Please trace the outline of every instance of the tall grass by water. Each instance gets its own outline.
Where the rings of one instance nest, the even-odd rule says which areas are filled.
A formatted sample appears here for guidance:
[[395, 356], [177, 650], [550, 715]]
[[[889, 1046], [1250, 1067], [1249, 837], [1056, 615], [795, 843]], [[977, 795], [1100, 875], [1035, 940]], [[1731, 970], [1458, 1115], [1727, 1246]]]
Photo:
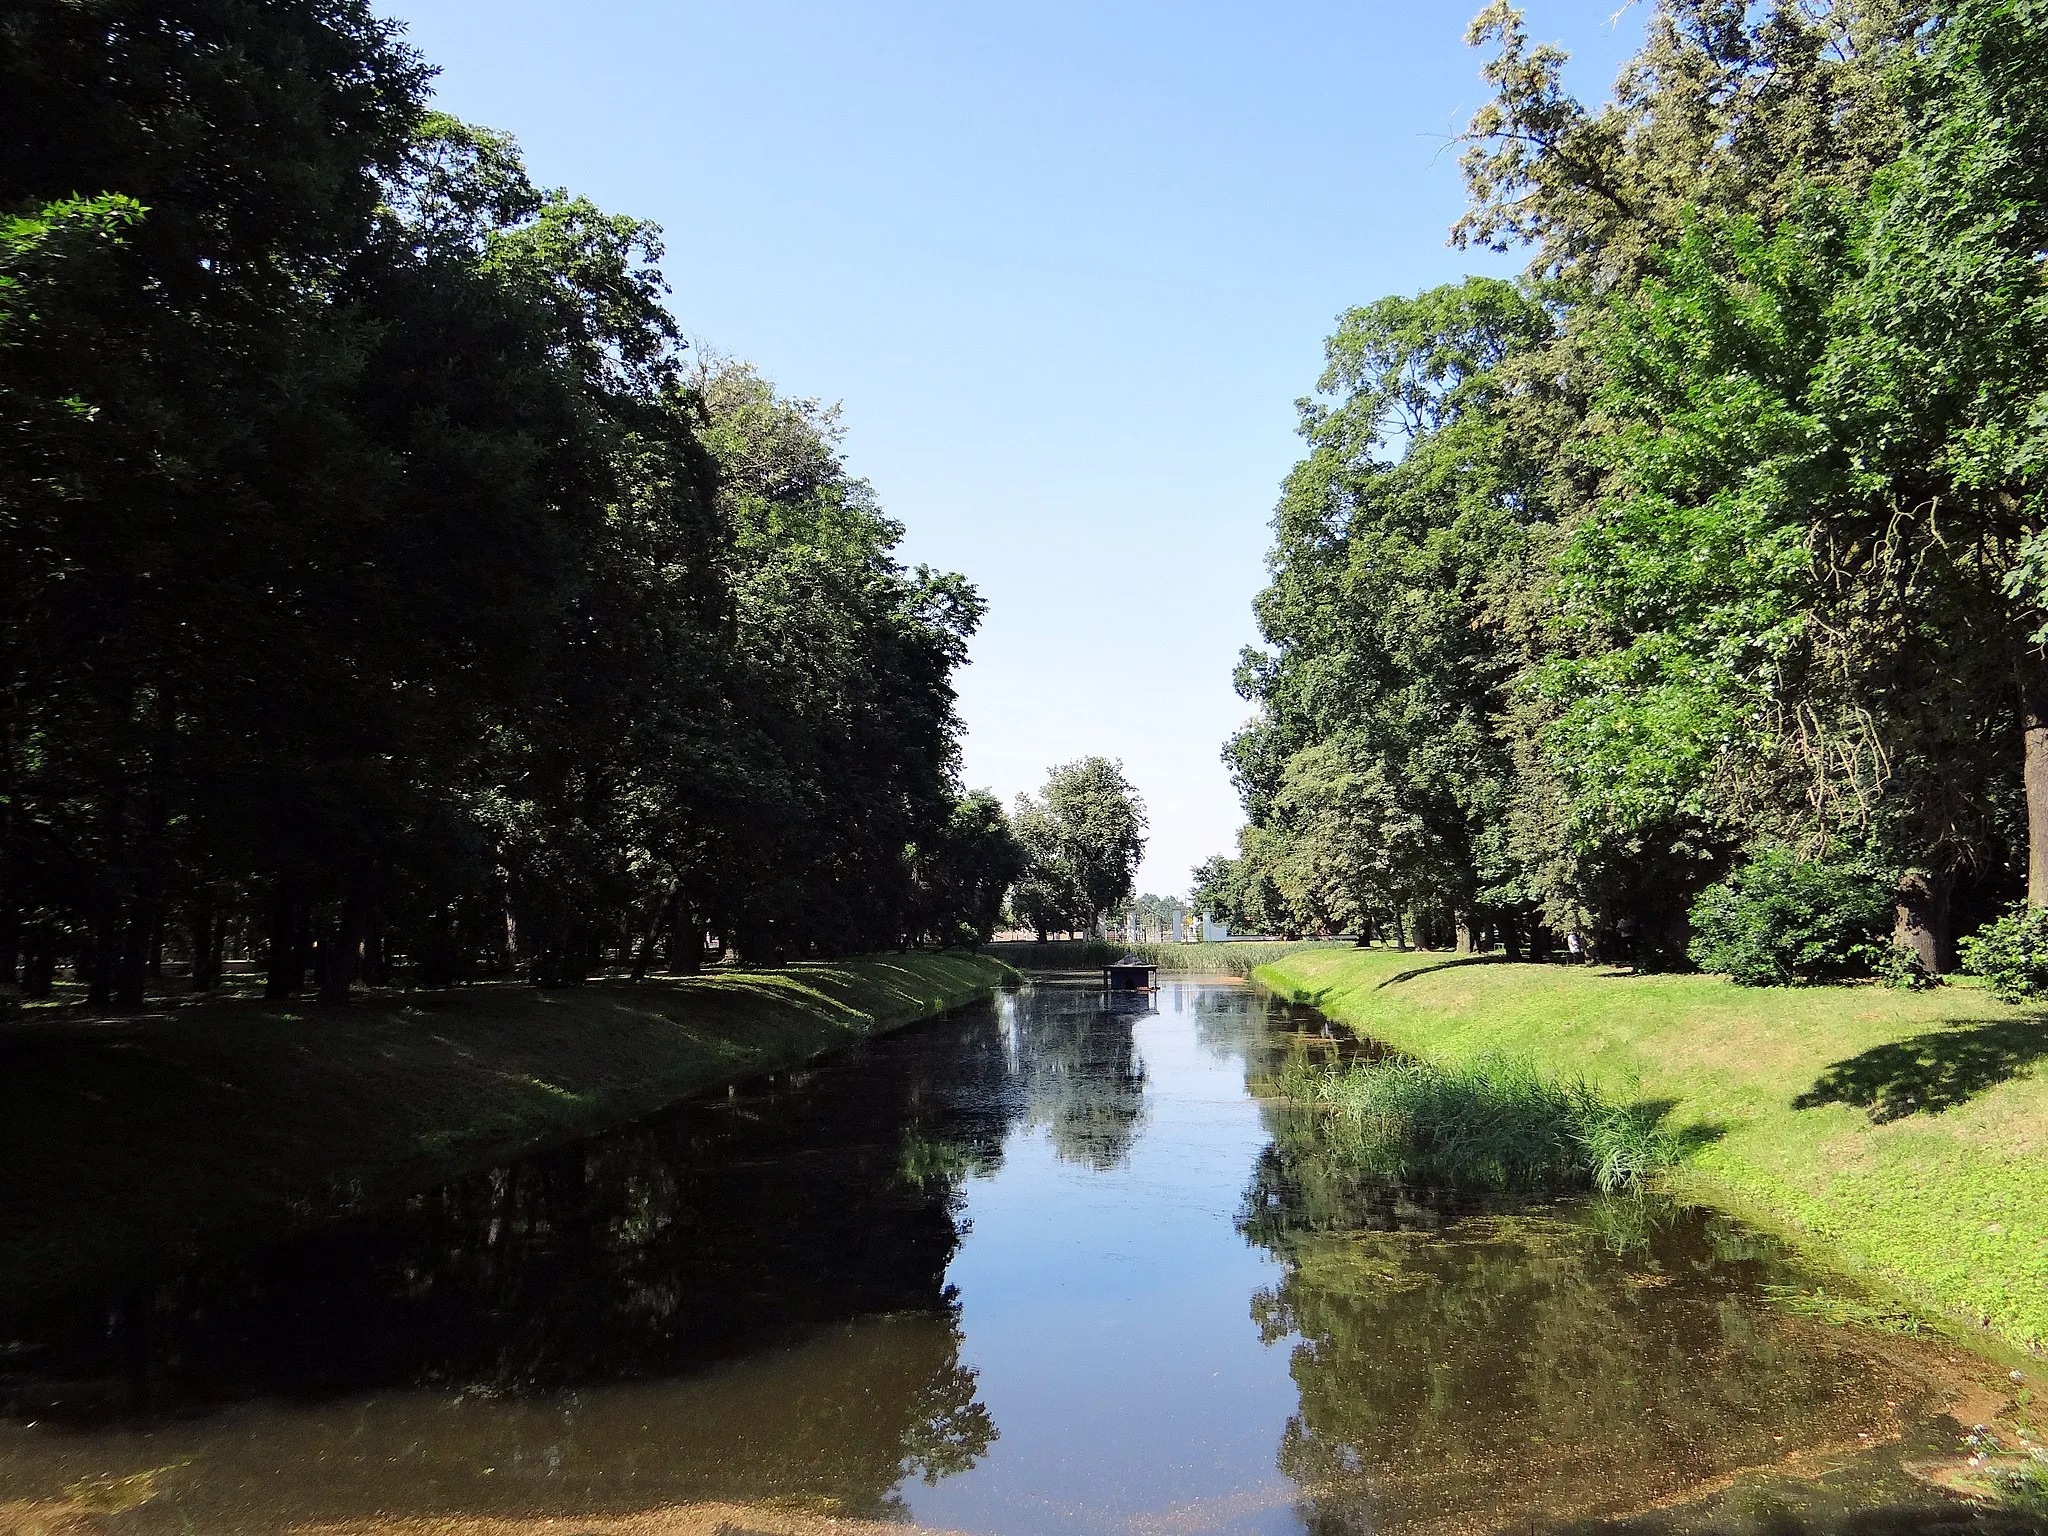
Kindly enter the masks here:
[[1655, 1108], [1607, 1103], [1583, 1082], [1548, 1078], [1525, 1062], [1491, 1056], [1453, 1067], [1398, 1057], [1331, 1067], [1297, 1055], [1283, 1066], [1278, 1085], [1293, 1100], [1328, 1113], [1323, 1132], [1333, 1149], [1364, 1172], [1419, 1186], [1526, 1193], [1595, 1188], [1607, 1193], [1637, 1190], [1678, 1157], [1681, 1148]]

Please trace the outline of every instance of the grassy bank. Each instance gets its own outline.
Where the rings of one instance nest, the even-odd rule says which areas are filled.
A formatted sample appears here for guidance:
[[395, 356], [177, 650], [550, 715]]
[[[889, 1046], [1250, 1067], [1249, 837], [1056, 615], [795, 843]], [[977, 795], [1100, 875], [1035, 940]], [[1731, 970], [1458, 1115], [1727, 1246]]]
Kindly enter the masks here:
[[1127, 955], [1135, 955], [1167, 971], [1213, 975], [1250, 976], [1255, 969], [1301, 951], [1353, 948], [1349, 941], [1231, 941], [1208, 943], [1141, 943], [1131, 946], [1116, 940], [1052, 940], [1042, 944], [1025, 940], [991, 944], [988, 951], [1022, 970], [1080, 970], [1102, 966]]
[[1697, 1147], [1674, 1181], [1815, 1240], [1835, 1258], [1946, 1312], [2036, 1351], [2048, 1346], [2048, 1072], [2048, 1017], [1960, 987], [1916, 994], [1869, 987], [1745, 990], [1713, 976], [1652, 976], [1392, 952], [1329, 950], [1291, 954], [1258, 969], [1258, 981], [1407, 1052], [1445, 1064], [1504, 1054], [1588, 1083], [1606, 1096], [1666, 1107], [1665, 1124]]
[[22, 1313], [54, 1297], [147, 1281], [208, 1247], [276, 1236], [356, 1207], [622, 1122], [745, 1076], [797, 1064], [832, 1047], [985, 997], [1012, 972], [987, 956], [911, 954], [543, 992], [513, 984], [374, 996], [346, 1010], [239, 1000], [114, 1021], [41, 1014], [0, 1029], [0, 1312]]

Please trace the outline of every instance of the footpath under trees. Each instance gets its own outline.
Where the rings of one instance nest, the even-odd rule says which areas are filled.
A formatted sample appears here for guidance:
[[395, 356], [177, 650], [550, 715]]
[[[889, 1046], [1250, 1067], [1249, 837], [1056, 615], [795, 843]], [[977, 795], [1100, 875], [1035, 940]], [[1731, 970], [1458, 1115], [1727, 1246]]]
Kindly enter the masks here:
[[[2019, 902], [2048, 907], [2048, 401], [2040, 361], [2048, 352], [2048, 14], [2024, 0], [1957, 0], [1927, 8], [1860, 0], [1740, 8], [1661, 0], [1608, 105], [1591, 110], [1565, 92], [1562, 53], [1532, 42], [1517, 11], [1497, 2], [1472, 24], [1495, 95], [1473, 120], [1464, 165], [1473, 200], [1456, 243], [1533, 252], [1520, 281], [1475, 278], [1343, 315], [1276, 514], [1272, 581], [1255, 605], [1266, 646], [1246, 652], [1237, 683], [1259, 713], [1226, 749], [1250, 818], [1240, 848], [1198, 872], [1204, 906], [1258, 932], [1345, 932], [1538, 954], [1567, 942], [1653, 970], [1696, 962], [1695, 903], [1768, 927], [1772, 913], [1742, 908], [1744, 867], [1796, 863], [1819, 908], [1864, 915], [1875, 891], [1898, 954], [1857, 927], [1822, 944], [1870, 969], [1922, 984], [1955, 963], [1957, 937]], [[2006, 959], [2040, 949], [2046, 919], [2021, 912], [1992, 932]]]
[[752, 961], [954, 942], [988, 934], [1016, 858], [999, 805], [960, 793], [953, 678], [983, 605], [964, 578], [899, 563], [899, 530], [841, 461], [833, 412], [781, 396], [743, 364], [687, 357], [660, 278], [660, 231], [531, 180], [511, 139], [430, 110], [431, 68], [362, 0], [154, 7], [90, 0], [18, 9], [0, 46], [0, 987], [43, 998], [69, 966], [97, 1005], [134, 1009], [168, 975], [212, 991], [230, 954], [261, 960], [269, 995], [345, 1000], [354, 984], [508, 976], [570, 984], [600, 967], [695, 969], [709, 934]]

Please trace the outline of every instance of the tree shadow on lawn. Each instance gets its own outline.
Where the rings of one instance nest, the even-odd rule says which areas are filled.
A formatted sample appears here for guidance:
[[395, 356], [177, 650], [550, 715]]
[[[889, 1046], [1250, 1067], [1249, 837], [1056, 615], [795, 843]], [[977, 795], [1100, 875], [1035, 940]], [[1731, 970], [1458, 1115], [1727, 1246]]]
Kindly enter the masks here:
[[1433, 973], [1458, 968], [1516, 963], [1504, 955], [1487, 954], [1458, 957], [1421, 965], [1395, 973], [1376, 985], [1373, 990], [1381, 990]]
[[1964, 1103], [2000, 1083], [2028, 1074], [2035, 1063], [2048, 1055], [2048, 1017], [2036, 1016], [2015, 1019], [1951, 1021], [1943, 1028], [1878, 1046], [1829, 1066], [1813, 1086], [1793, 1100], [1792, 1108], [1802, 1109], [1837, 1103], [1865, 1108], [1873, 1122], [1882, 1123], [1916, 1113], [1937, 1114]]
[[1727, 1134], [1727, 1125], [1718, 1121], [1697, 1121], [1671, 1125], [1670, 1118], [1683, 1102], [1675, 1098], [1653, 1098], [1636, 1101], [1625, 1106], [1623, 1112], [1646, 1131], [1662, 1138], [1666, 1153], [1671, 1163], [1682, 1162], [1705, 1147], [1722, 1140]]

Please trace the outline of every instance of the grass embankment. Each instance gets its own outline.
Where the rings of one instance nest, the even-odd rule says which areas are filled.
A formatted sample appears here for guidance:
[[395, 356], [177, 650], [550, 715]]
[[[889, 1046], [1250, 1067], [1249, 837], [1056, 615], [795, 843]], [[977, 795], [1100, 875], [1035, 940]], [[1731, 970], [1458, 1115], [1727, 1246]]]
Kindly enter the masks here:
[[2048, 1055], [2048, 1014], [2004, 1005], [1970, 987], [1913, 994], [1872, 987], [1748, 989], [1706, 976], [1632, 976], [1610, 971], [1356, 950], [1294, 953], [1257, 971], [1258, 981], [1405, 1052], [1446, 1065], [1505, 1055], [1588, 1085], [1605, 1098], [1662, 1109], [1665, 1128], [1697, 1148], [1670, 1181], [1744, 1213], [1778, 1223], [1918, 1300], [2036, 1351], [2048, 1346], [2048, 1074], [2034, 1070]]
[[1347, 951], [1353, 947], [1349, 941], [1235, 941], [1192, 943], [1142, 943], [1131, 945], [1112, 940], [1005, 941], [989, 946], [989, 952], [1023, 970], [1083, 970], [1100, 967], [1129, 955], [1145, 960], [1164, 971], [1249, 977], [1256, 968], [1304, 950], [1336, 948]]
[[989, 994], [1013, 972], [988, 956], [912, 954], [546, 991], [510, 984], [372, 996], [347, 1009], [234, 1000], [123, 1020], [53, 1017], [41, 1009], [0, 1030], [0, 1311], [17, 1315], [59, 1297], [150, 1281], [209, 1248], [282, 1235], [365, 1204], [615, 1125], [746, 1076], [787, 1067], [866, 1035], [936, 1015]]

